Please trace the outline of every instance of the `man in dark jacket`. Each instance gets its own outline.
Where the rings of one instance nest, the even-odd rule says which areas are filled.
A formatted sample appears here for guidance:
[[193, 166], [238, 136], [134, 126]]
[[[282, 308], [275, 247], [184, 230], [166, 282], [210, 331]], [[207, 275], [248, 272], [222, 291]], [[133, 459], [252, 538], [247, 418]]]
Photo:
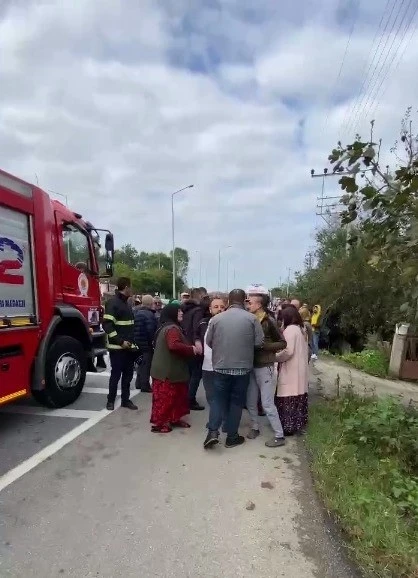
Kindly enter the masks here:
[[114, 296], [108, 300], [105, 306], [105, 313], [103, 319], [103, 328], [107, 335], [109, 353], [111, 365], [111, 373], [109, 383], [109, 391], [107, 405], [109, 411], [113, 411], [119, 382], [121, 378], [121, 406], [133, 410], [139, 409], [130, 399], [130, 385], [133, 375], [135, 357], [139, 355], [138, 349], [134, 344], [134, 337], [133, 332], [134, 322], [132, 310], [127, 300], [131, 294], [131, 284], [129, 279], [123, 276], [117, 280], [117, 289]]
[[196, 401], [196, 396], [202, 376], [203, 352], [203, 344], [200, 337], [199, 330], [199, 326], [207, 310], [207, 304], [204, 298], [207, 294], [206, 288], [192, 288], [190, 299], [186, 300], [181, 306], [183, 313], [182, 327], [188, 342], [188, 343], [197, 347], [199, 354], [192, 357], [188, 360], [190, 376], [189, 385], [189, 402], [191, 410], [200, 411], [206, 409]]
[[150, 371], [154, 348], [154, 339], [157, 328], [157, 320], [155, 315], [154, 302], [154, 298], [150, 295], [143, 295], [142, 300], [142, 305], [134, 311], [134, 341], [140, 350], [142, 359], [137, 370], [136, 384], [136, 388], [144, 392], [151, 392], [150, 383]]

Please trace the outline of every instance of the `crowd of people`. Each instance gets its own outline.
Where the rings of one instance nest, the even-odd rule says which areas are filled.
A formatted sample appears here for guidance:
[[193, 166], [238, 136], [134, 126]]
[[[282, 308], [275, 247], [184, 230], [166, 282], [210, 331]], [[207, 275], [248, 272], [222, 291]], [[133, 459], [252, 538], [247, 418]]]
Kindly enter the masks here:
[[107, 409], [113, 411], [119, 381], [121, 381], [121, 406], [134, 410], [139, 409], [130, 399], [130, 385], [136, 368], [136, 389], [152, 394], [151, 431], [166, 434], [177, 428], [189, 428], [191, 424], [185, 418], [192, 411], [202, 411], [206, 408], [197, 401], [197, 392], [202, 382], [209, 410], [204, 447], [208, 449], [218, 444], [221, 430], [226, 434], [225, 447], [236, 447], [246, 440], [239, 432], [243, 409], [248, 410], [250, 425], [245, 437], [253, 441], [260, 435], [261, 415], [266, 415], [273, 434], [264, 444], [268, 447], [284, 446], [286, 436], [303, 433], [308, 421], [308, 363], [318, 355], [318, 338], [321, 310], [318, 304], [311, 309], [297, 300], [270, 300], [269, 292], [261, 285], [249, 286], [247, 290], [235, 289], [227, 295], [209, 295], [204, 287], [195, 288], [163, 306], [161, 298], [145, 295], [133, 302], [129, 278], [120, 278], [117, 283], [117, 292], [106, 304], [103, 326], [107, 334], [111, 368]]

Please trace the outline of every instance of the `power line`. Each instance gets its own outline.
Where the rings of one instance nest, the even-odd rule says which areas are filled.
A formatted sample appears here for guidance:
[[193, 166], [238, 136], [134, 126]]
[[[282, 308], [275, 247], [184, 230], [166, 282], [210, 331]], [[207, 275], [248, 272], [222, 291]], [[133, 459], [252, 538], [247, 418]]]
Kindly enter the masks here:
[[[384, 73], [379, 86], [379, 76], [383, 71], [391, 53], [394, 45], [411, 7], [413, 4], [414, 0], [409, 0], [409, 3], [403, 15], [402, 19], [394, 36], [391, 44], [383, 62], [379, 73], [371, 89], [368, 97], [357, 120], [357, 123], [352, 127], [356, 129], [362, 117], [363, 118], [369, 114], [371, 108], [374, 104], [381, 88], [390, 71], [392, 65], [402, 43], [411, 24], [411, 20], [407, 21], [402, 33], [400, 41], [390, 61], [387, 69]], [[375, 90], [377, 86], [377, 92]]]
[[[337, 76], [335, 80], [332, 88], [329, 94], [332, 96], [336, 91], [339, 81], [341, 77], [344, 66], [353, 34], [359, 13], [359, 0], [355, 0], [355, 4], [353, 6], [353, 13], [354, 13], [352, 22], [344, 53], [341, 62]], [[329, 119], [330, 109], [328, 109], [324, 125], [324, 129], [326, 129]], [[339, 6], [342, 5], [340, 1]]]
[[[393, 75], [395, 74], [399, 66], [402, 61], [408, 47], [417, 29], [417, 22], [415, 22], [408, 39], [406, 41], [398, 59], [393, 70]], [[380, 101], [377, 102], [374, 109], [371, 112], [372, 115], [376, 113], [380, 106], [381, 102], [384, 98], [386, 94], [387, 90], [391, 83], [390, 81], [384, 89], [381, 96]], [[417, 5], [412, 16], [409, 26], [410, 26], [415, 18], [416, 14], [418, 10], [418, 5]]]
[[[368, 58], [366, 58], [362, 71], [360, 72], [360, 76], [363, 76], [363, 81], [359, 90], [352, 104], [347, 108], [340, 130], [340, 135], [341, 137], [345, 127], [347, 129], [352, 114], [356, 111], [362, 92], [366, 84], [367, 78], [373, 64], [377, 52], [381, 44], [381, 40], [376, 49], [366, 73], [367, 62], [368, 64]], [[385, 17], [390, 5], [391, 0], [387, 0], [386, 4], [369, 51], [369, 55], [372, 53], [374, 45], [378, 38]], [[394, 3], [389, 17], [389, 19], [398, 0], [393, 0]], [[383, 32], [381, 38], [383, 37]]]
[[[353, 117], [347, 128], [347, 133], [350, 129], [354, 130], [357, 125], [362, 112], [363, 104], [368, 97], [369, 88], [374, 79], [375, 75], [380, 63], [385, 50], [394, 29], [400, 13], [406, 0], [401, 0], [401, 5], [397, 13], [395, 18], [392, 23], [392, 26], [388, 34], [385, 34], [394, 8], [396, 4], [392, 7], [390, 15], [382, 34], [381, 41], [385, 38], [384, 46], [383, 47], [378, 58], [367, 86], [362, 96], [357, 109], [357, 113]], [[378, 73], [378, 77], [381, 71], [381, 69]], [[381, 44], [379, 41], [379, 48]]]
[[[409, 20], [406, 25], [401, 39], [390, 62], [385, 74], [377, 88], [376, 97], [378, 96], [383, 85], [389, 75], [393, 64], [405, 38], [415, 19], [418, 9], [418, 3], [417, 3]], [[415, 23], [408, 38], [405, 43], [401, 53], [392, 71], [392, 75], [396, 72], [414, 35], [416, 28], [416, 23]], [[384, 89], [380, 97], [380, 101], [375, 98], [371, 105], [367, 115], [374, 114], [377, 110], [386, 93], [389, 83]]]

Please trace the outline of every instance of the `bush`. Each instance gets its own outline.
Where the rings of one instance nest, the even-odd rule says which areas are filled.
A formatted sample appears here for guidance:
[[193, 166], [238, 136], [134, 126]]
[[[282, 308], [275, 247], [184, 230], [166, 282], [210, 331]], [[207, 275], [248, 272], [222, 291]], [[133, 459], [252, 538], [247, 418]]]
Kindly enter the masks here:
[[372, 450], [379, 458], [386, 458], [390, 456], [396, 457], [406, 473], [418, 474], [418, 414], [410, 405], [407, 409], [394, 399], [390, 397], [374, 398], [368, 401], [361, 398], [356, 398], [361, 401], [355, 409], [353, 396], [342, 399], [341, 411], [346, 439], [357, 446], [358, 450], [366, 449], [368, 451]]
[[364, 349], [363, 351], [355, 353], [350, 353], [342, 355], [341, 358], [346, 362], [352, 365], [358, 369], [372, 375], [379, 377], [385, 377], [388, 375], [389, 361], [384, 351], [371, 349]]
[[322, 400], [312, 406], [307, 441], [313, 457], [312, 465], [316, 484], [328, 507], [334, 511], [350, 541], [350, 545], [364, 571], [373, 576], [413, 578], [418, 574], [418, 412], [411, 406], [405, 407], [392, 398], [363, 398], [350, 392], [335, 400]]

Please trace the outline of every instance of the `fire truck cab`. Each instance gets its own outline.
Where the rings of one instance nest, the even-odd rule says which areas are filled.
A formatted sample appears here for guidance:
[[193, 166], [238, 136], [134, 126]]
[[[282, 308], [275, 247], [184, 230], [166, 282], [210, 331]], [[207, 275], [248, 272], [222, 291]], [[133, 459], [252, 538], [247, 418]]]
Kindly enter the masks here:
[[[102, 316], [100, 278], [112, 276], [114, 247], [113, 236], [110, 231], [97, 229], [63, 204], [50, 198], [48, 194], [39, 188], [0, 170], [0, 405], [30, 394], [41, 404], [51, 407], [62, 407], [75, 401], [81, 393], [88, 371], [98, 371], [94, 360], [101, 359], [106, 352], [106, 337], [100, 325]], [[100, 233], [104, 234], [104, 247], [101, 246]]]

